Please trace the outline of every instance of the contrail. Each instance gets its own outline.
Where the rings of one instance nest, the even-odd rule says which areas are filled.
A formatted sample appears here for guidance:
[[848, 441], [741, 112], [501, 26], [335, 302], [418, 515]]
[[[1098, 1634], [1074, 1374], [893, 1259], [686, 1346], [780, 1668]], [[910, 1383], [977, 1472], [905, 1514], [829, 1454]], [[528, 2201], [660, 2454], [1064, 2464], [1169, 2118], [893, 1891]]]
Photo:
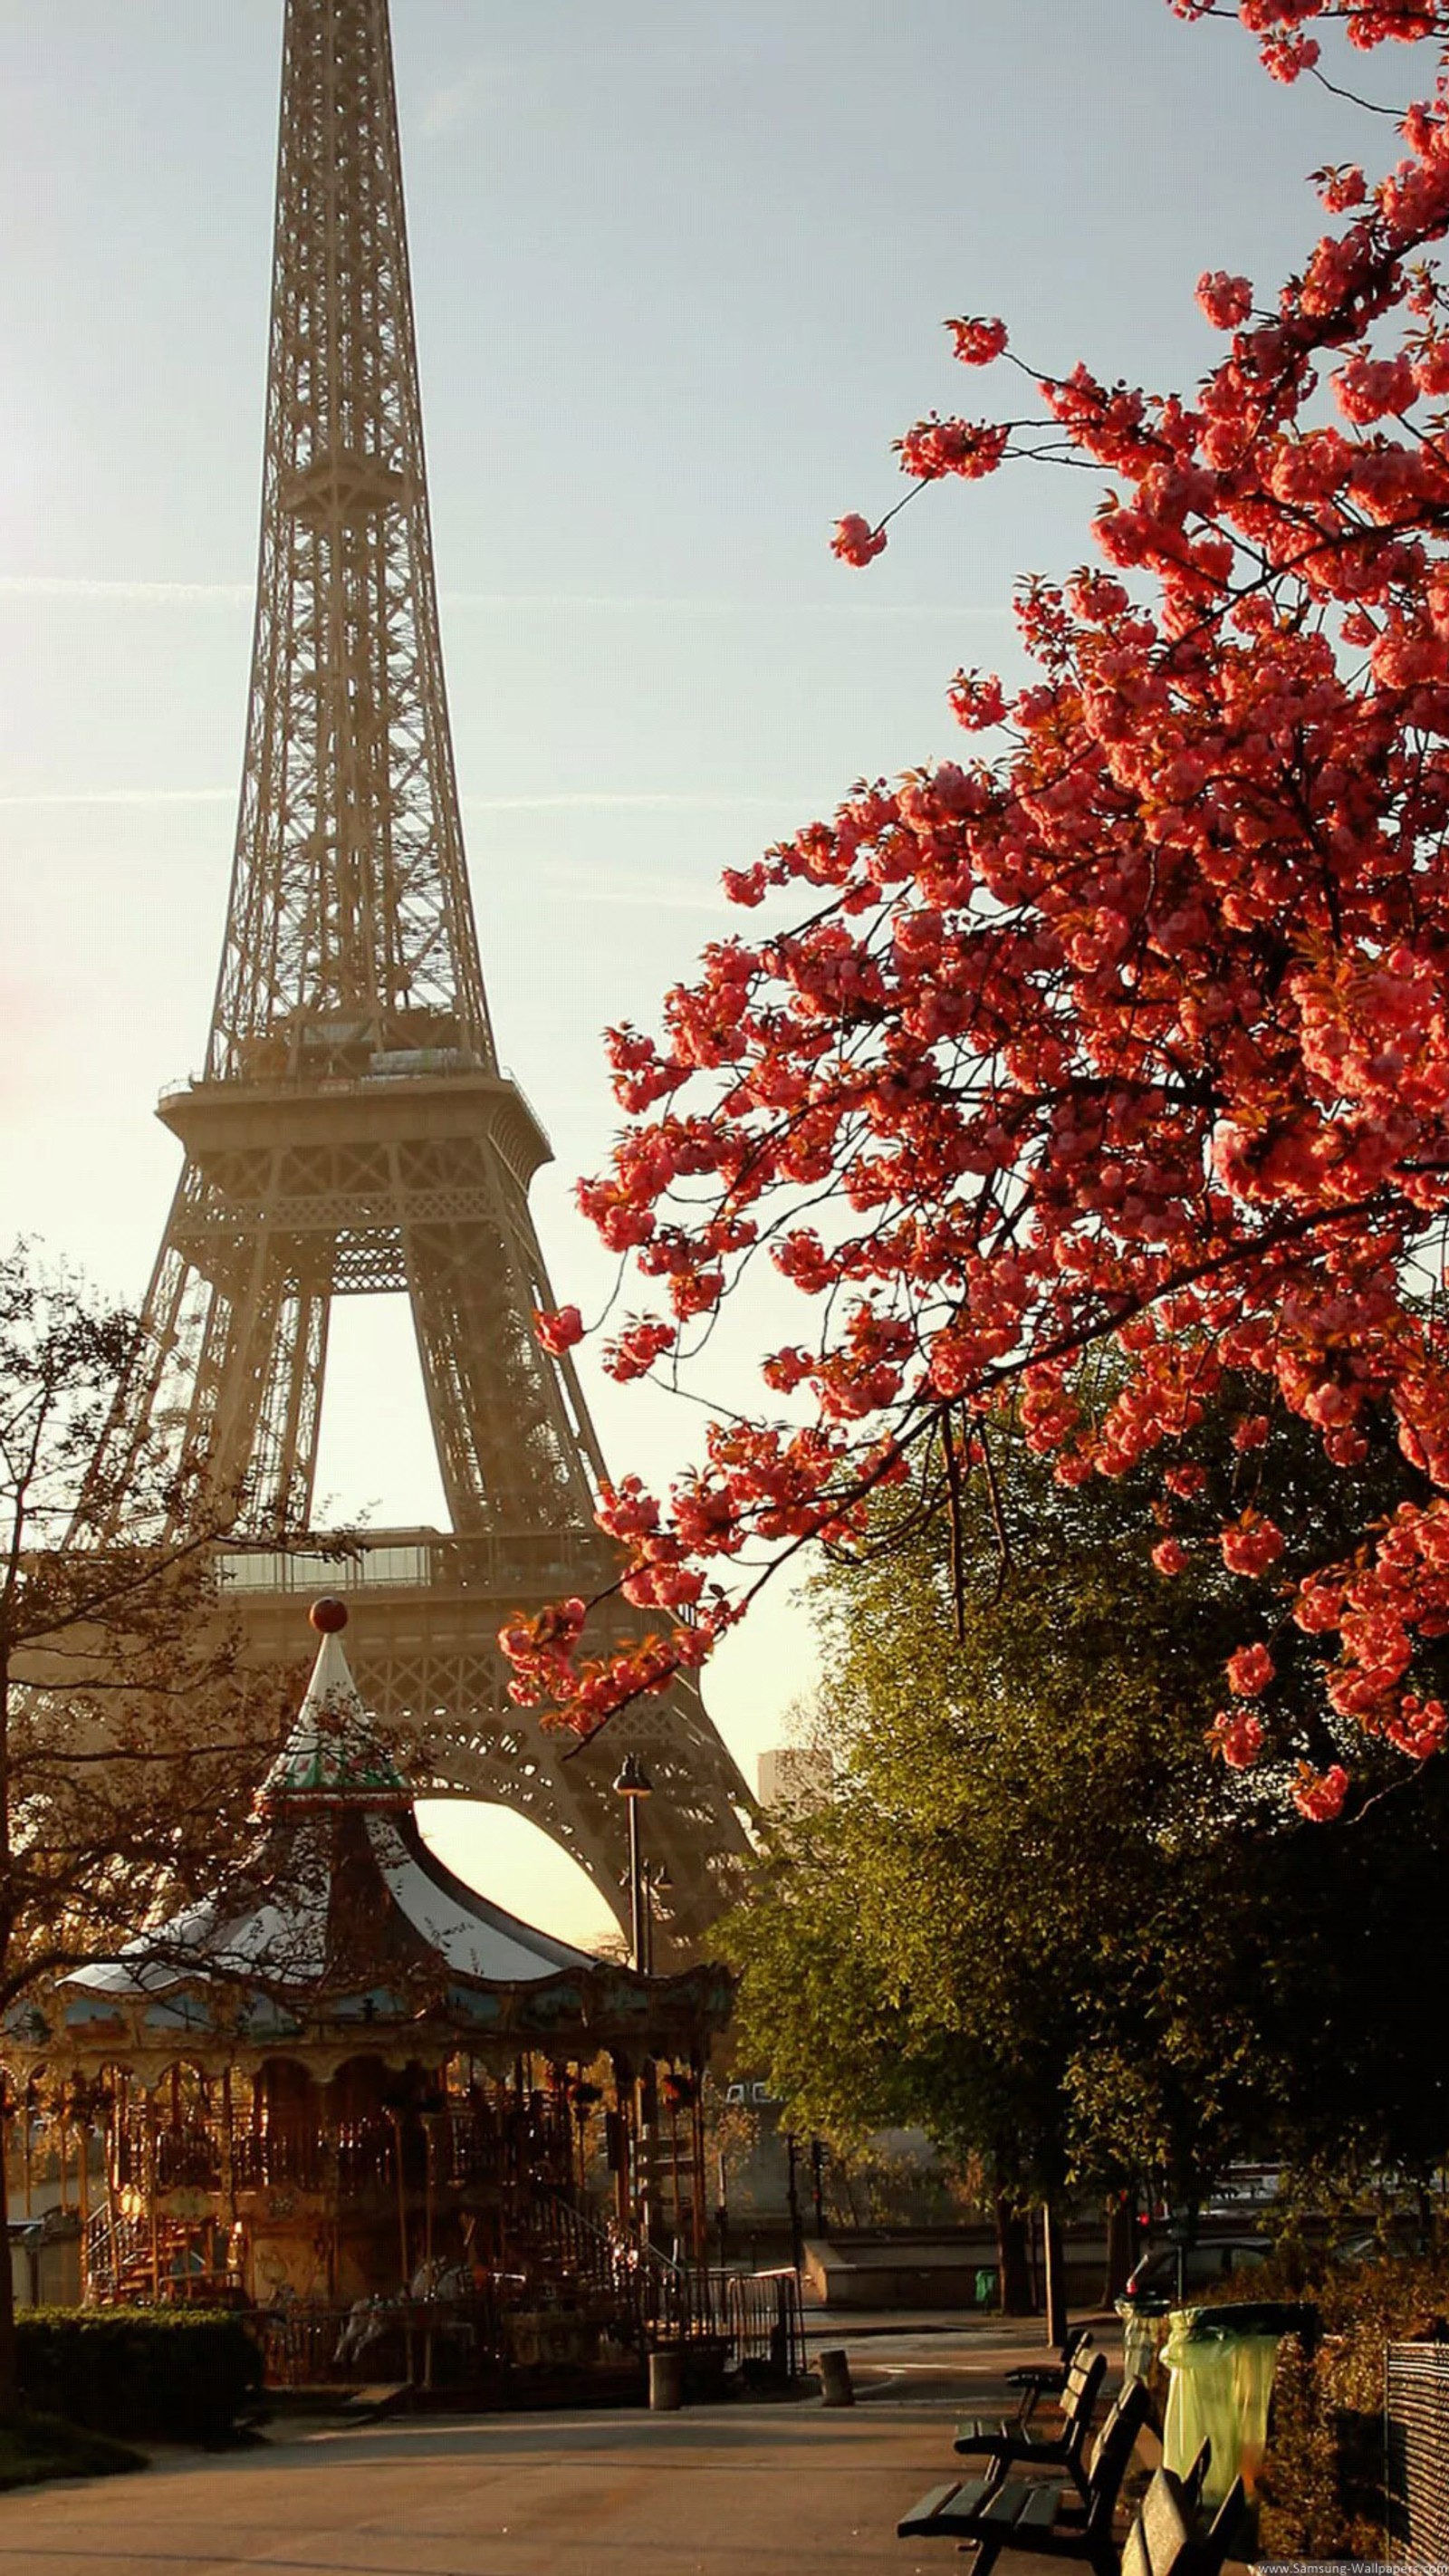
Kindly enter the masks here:
[[[709, 811], [814, 812], [836, 800], [785, 791], [773, 795], [679, 792], [585, 790], [557, 793], [465, 797], [462, 801], [466, 811], [477, 813], [573, 811]], [[234, 786], [177, 789], [110, 787], [89, 789], [0, 792], [0, 810], [229, 805], [237, 800]]]
[[[822, 802], [821, 797], [785, 790], [772, 795], [699, 792], [587, 790], [494, 797], [463, 796], [464, 811], [484, 813], [586, 810], [737, 811], [779, 812], [783, 808], [815, 812]], [[838, 799], [831, 797], [825, 801], [832, 807]]]
[[[773, 599], [655, 594], [498, 594], [482, 591], [443, 590], [440, 602], [446, 609], [495, 613], [580, 613], [773, 618], [873, 618], [1011, 623], [1010, 609], [988, 604], [902, 602], [874, 599]], [[251, 604], [254, 586], [249, 582], [169, 582], [95, 577], [0, 574], [0, 599], [74, 601], [168, 608], [241, 608]]]
[[252, 597], [252, 584], [191, 583], [32, 575], [0, 575], [0, 599], [73, 600], [165, 607], [204, 607], [246, 605]]

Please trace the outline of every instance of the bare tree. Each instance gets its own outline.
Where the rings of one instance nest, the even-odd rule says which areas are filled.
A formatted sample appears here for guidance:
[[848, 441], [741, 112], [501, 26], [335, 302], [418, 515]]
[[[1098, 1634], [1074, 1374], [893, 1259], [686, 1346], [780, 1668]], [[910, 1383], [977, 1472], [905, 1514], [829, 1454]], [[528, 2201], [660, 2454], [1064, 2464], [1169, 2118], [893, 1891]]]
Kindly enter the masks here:
[[[135, 1351], [136, 1320], [20, 1245], [0, 1261], [0, 2023], [15, 2043], [37, 2026], [43, 1992], [71, 1968], [115, 1949], [204, 1891], [215, 1894], [248, 1866], [250, 1806], [265, 1748], [275, 1741], [286, 1703], [276, 1678], [260, 1683], [237, 1668], [235, 1634], [218, 1596], [217, 1544], [236, 1515], [238, 1498], [178, 1490], [146, 1453], [128, 1460], [125, 1498], [98, 1490], [93, 1471], [101, 1436]], [[11, 2266], [0, 2261], [0, 2421], [12, 2418], [18, 2402]], [[0, 2223], [6, 2214], [0, 2157]]]

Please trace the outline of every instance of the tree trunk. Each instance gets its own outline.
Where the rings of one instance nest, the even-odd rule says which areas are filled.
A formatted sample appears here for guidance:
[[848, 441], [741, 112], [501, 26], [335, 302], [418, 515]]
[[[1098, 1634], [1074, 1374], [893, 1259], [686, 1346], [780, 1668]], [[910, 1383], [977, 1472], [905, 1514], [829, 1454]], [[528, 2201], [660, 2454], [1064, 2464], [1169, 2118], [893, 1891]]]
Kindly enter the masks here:
[[1110, 2195], [1106, 2205], [1106, 2259], [1102, 2298], [1103, 2306], [1110, 2307], [1124, 2290], [1134, 2262], [1135, 2244], [1133, 2195], [1124, 2191]]
[[1008, 2195], [999, 2194], [995, 2206], [1000, 2310], [1003, 2314], [1017, 2316], [1031, 2314], [1032, 2308], [1028, 2254], [1027, 2215]]
[[1065, 2255], [1061, 2229], [1052, 2206], [1043, 2204], [1043, 2225], [1046, 2331], [1046, 2342], [1057, 2348], [1065, 2341], [1068, 2330], [1068, 2316], [1065, 2285]]

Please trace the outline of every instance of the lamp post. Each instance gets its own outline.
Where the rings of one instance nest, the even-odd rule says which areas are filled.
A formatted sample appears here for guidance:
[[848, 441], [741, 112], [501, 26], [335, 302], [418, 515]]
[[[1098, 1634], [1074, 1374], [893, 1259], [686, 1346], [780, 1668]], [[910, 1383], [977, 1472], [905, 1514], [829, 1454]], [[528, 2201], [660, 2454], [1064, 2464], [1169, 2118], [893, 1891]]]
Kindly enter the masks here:
[[652, 1784], [638, 1755], [630, 1751], [625, 1757], [613, 1785], [614, 1792], [627, 1801], [631, 1935], [631, 1964], [637, 1972], [648, 1973], [647, 1894], [640, 1849], [639, 1804], [652, 1793]]
[[644, 1971], [651, 1976], [655, 1970], [655, 1945], [656, 1897], [670, 1891], [673, 1883], [665, 1862], [661, 1859], [652, 1862], [646, 1858], [641, 1865], [640, 1876], [643, 1889]]

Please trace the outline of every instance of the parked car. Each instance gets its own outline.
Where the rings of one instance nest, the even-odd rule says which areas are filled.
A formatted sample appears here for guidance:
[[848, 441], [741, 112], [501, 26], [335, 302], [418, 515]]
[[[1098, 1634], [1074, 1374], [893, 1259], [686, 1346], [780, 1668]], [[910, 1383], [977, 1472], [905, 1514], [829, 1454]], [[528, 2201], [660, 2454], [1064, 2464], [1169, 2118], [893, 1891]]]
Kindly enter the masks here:
[[1179, 2292], [1190, 2305], [1193, 2293], [1231, 2273], [1264, 2262], [1272, 2249], [1264, 2238], [1234, 2237], [1208, 2239], [1183, 2249], [1169, 2245], [1144, 2255], [1130, 2274], [1124, 2297], [1135, 2305], [1160, 2309], [1178, 2304]]

